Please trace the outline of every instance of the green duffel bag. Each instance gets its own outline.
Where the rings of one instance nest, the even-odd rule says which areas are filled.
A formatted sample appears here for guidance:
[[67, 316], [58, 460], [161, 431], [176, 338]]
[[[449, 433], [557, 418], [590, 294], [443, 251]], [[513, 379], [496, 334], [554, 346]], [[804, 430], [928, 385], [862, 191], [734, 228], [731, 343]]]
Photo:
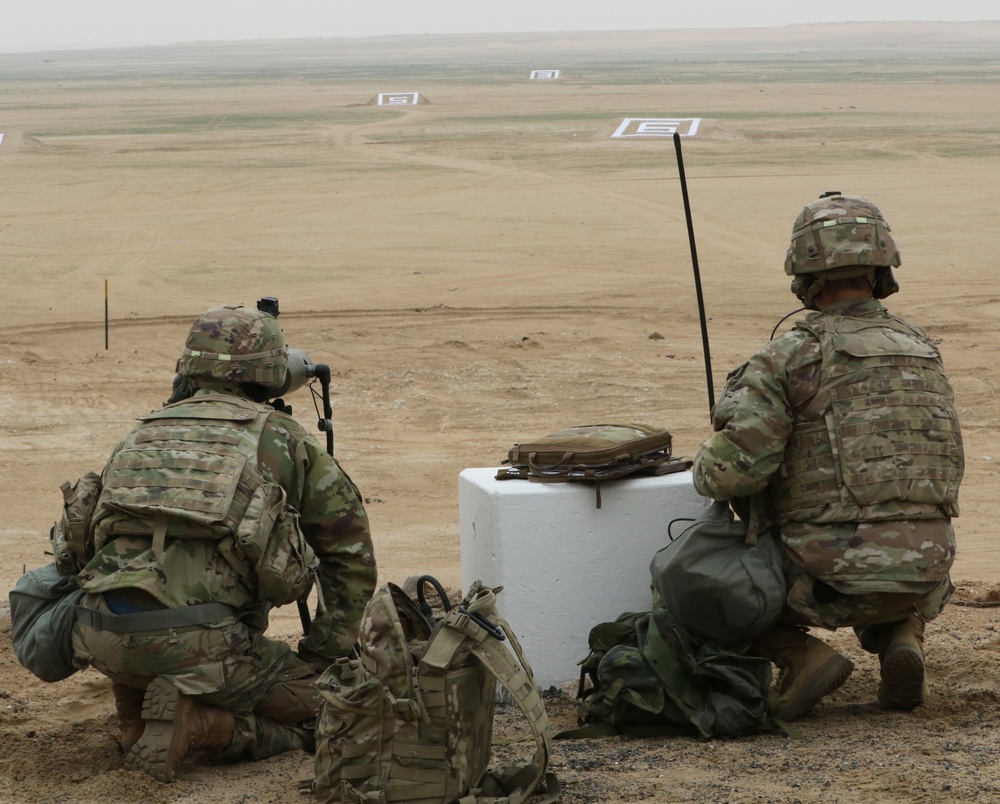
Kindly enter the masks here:
[[76, 615], [76, 607], [85, 593], [78, 584], [76, 575], [60, 575], [54, 563], [25, 572], [9, 594], [12, 623], [12, 641], [15, 654], [20, 664], [44, 682], [54, 682], [62, 680], [76, 672], [72, 659], [72, 633]]
[[753, 638], [774, 627], [784, 608], [786, 595], [782, 550], [774, 527], [765, 527], [748, 539], [748, 523], [735, 518], [728, 502], [716, 501], [675, 540], [654, 554], [650, 567], [653, 587], [663, 605], [691, 632], [724, 646]]

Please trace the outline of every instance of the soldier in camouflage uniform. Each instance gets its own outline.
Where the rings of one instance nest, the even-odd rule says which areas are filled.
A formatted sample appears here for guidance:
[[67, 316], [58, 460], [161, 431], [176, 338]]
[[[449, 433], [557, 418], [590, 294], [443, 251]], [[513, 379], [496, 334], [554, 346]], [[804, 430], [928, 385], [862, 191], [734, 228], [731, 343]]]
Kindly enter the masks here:
[[[199, 749], [228, 760], [262, 758], [293, 749], [314, 750], [313, 724], [321, 699], [314, 683], [319, 670], [349, 653], [356, 640], [362, 612], [375, 587], [377, 573], [367, 516], [356, 488], [334, 459], [292, 417], [264, 403], [280, 393], [288, 371], [287, 348], [277, 321], [266, 313], [238, 305], [209, 309], [195, 320], [176, 370], [193, 388], [193, 395], [142, 418], [115, 451], [102, 473], [103, 489], [91, 526], [94, 554], [78, 576], [86, 595], [73, 633], [74, 664], [94, 667], [112, 679], [127, 768], [142, 770], [165, 782], [175, 779], [177, 762], [190, 750]], [[303, 597], [315, 577], [322, 608], [296, 650], [264, 636], [269, 608]]]
[[777, 524], [786, 556], [788, 596], [780, 625], [754, 640], [753, 649], [782, 668], [780, 717], [795, 720], [847, 680], [854, 664], [804, 628], [853, 626], [864, 649], [880, 656], [881, 682], [877, 697], [882, 707], [908, 710], [923, 703], [926, 693], [923, 651], [924, 625], [941, 612], [952, 590], [948, 574], [957, 550], [951, 520], [958, 515], [958, 491], [964, 468], [962, 441], [952, 392], [937, 349], [922, 330], [888, 313], [879, 301], [899, 289], [891, 270], [901, 262], [883, 215], [866, 199], [830, 192], [807, 206], [796, 219], [785, 265], [795, 294], [811, 312], [790, 332], [771, 341], [728, 377], [725, 391], [713, 411], [714, 434], [701, 445], [693, 466], [695, 488], [704, 496], [732, 501]]

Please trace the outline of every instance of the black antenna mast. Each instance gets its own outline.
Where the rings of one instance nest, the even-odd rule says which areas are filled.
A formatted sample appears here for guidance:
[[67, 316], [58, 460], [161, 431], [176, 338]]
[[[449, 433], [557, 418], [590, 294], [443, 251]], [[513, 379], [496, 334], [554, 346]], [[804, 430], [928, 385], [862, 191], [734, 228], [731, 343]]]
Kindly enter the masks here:
[[673, 139], [675, 148], [691, 254], [701, 328], [710, 416], [715, 405], [714, 386], [711, 367], [711, 361], [707, 325], [694, 232], [683, 160], [680, 133], [674, 132]]

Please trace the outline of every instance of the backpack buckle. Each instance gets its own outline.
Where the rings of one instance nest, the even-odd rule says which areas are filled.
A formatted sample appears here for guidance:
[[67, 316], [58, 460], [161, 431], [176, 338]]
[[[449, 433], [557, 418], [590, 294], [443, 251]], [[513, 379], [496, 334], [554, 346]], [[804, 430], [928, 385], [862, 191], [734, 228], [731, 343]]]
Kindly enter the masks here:
[[505, 635], [501, 627], [485, 618], [485, 617], [477, 612], [470, 612], [467, 606], [459, 606], [459, 612], [465, 615], [499, 641], [505, 640]]

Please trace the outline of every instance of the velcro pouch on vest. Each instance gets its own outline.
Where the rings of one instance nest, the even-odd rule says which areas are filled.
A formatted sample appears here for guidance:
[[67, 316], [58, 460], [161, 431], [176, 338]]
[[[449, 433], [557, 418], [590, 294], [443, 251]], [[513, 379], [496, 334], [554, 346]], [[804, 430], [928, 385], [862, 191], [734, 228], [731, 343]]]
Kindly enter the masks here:
[[90, 530], [93, 513], [96, 509], [102, 486], [101, 477], [93, 472], [88, 472], [71, 485], [68, 481], [61, 483], [61, 490], [64, 498], [62, 517], [50, 528], [50, 536], [56, 568], [61, 575], [77, 574], [93, 555], [93, 540]]
[[303, 597], [312, 586], [319, 560], [301, 532], [298, 512], [287, 505], [285, 491], [281, 486], [264, 481], [256, 488], [237, 531], [237, 545], [247, 558], [254, 570], [260, 599], [277, 606], [285, 605]]

